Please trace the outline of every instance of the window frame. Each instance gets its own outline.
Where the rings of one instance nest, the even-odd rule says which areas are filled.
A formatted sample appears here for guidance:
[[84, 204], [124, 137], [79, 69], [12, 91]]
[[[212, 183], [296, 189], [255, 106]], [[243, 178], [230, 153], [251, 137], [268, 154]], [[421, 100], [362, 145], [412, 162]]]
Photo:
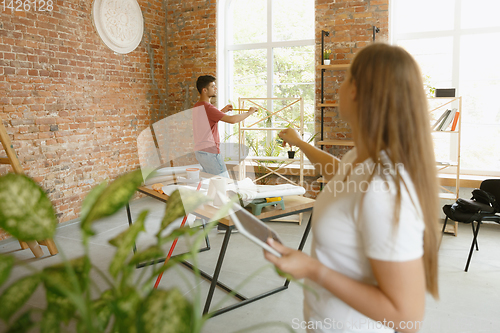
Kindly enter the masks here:
[[[218, 3], [217, 55], [217, 76], [218, 93], [217, 102], [220, 107], [224, 106], [230, 95], [230, 88], [232, 69], [231, 71], [229, 60], [229, 53], [233, 51], [246, 50], [266, 50], [267, 56], [267, 99], [273, 96], [274, 81], [273, 83], [274, 67], [274, 59], [273, 48], [304, 46], [315, 46], [315, 38], [287, 41], [273, 41], [272, 18], [273, 0], [267, 0], [267, 41], [262, 43], [238, 44], [229, 44], [231, 29], [230, 25], [231, 23], [229, 19], [232, 0], [220, 0]], [[230, 124], [225, 124], [220, 130], [223, 135], [230, 131]]]
[[[449, 30], [441, 30], [420, 32], [402, 33], [395, 32], [396, 20], [395, 15], [397, 6], [402, 0], [390, 1], [389, 16], [389, 40], [392, 45], [398, 45], [398, 40], [412, 40], [432, 38], [448, 37], [452, 37], [452, 76], [451, 78], [452, 86], [456, 88], [456, 96], [461, 96], [460, 88], [460, 61], [461, 37], [469, 35], [478, 35], [485, 34], [500, 33], [500, 23], [497, 27], [475, 28], [461, 28], [462, 16], [462, 0], [455, 0], [454, 13], [453, 15], [454, 19], [453, 29]], [[460, 174], [487, 176], [500, 176], [500, 171], [496, 170], [478, 169], [467, 169], [463, 167], [461, 162]], [[457, 148], [458, 142], [457, 138], [450, 146], [452, 156]], [[440, 171], [443, 173], [454, 173], [452, 169]], [[463, 133], [461, 133], [462, 139], [463, 141]], [[462, 123], [462, 132], [463, 128], [464, 123]]]

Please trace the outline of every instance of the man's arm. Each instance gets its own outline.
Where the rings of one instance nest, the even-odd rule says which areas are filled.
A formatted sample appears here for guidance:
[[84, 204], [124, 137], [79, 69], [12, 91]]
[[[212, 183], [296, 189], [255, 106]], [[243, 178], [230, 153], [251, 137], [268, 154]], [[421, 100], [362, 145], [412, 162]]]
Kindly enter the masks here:
[[258, 108], [252, 107], [251, 106], [247, 112], [235, 115], [224, 115], [221, 119], [221, 121], [232, 124], [234, 124], [242, 121], [254, 113], [257, 109]]

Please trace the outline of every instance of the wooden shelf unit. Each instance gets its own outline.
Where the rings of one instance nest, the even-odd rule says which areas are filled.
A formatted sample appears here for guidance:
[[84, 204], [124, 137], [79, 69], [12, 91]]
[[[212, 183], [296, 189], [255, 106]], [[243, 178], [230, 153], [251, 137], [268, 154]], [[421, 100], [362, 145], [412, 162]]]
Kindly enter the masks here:
[[[350, 66], [349, 62], [345, 64], [339, 64], [321, 65], [317, 66], [318, 69], [327, 70], [347, 70]], [[323, 49], [322, 52], [324, 51]]]
[[[456, 168], [452, 175], [455, 179], [455, 183], [452, 191], [440, 184], [440, 192], [439, 197], [446, 200], [455, 201], [459, 198], [460, 180], [460, 157], [461, 135], [461, 123], [463, 115], [462, 102], [462, 96], [458, 97], [438, 97], [428, 98], [429, 102], [435, 104], [430, 108], [429, 113], [436, 113], [438, 119], [442, 111], [446, 110], [445, 106], [456, 105], [457, 107], [457, 111], [459, 112], [457, 125], [455, 131], [448, 130], [442, 131], [432, 131], [433, 137], [440, 135], [449, 135], [450, 145], [455, 145], [455, 148], [450, 147], [450, 154], [452, 150], [455, 155], [453, 160], [444, 162], [439, 160], [436, 165], [439, 175], [448, 175], [452, 174], [440, 172], [452, 168]], [[453, 234], [457, 237], [458, 225], [458, 221], [453, 224], [449, 224], [445, 232]], [[431, 127], [435, 121], [431, 121]]]
[[318, 106], [321, 107], [337, 107], [340, 105], [336, 102], [326, 102], [324, 103], [319, 103]]
[[322, 140], [317, 142], [318, 145], [324, 146], [328, 145], [347, 146], [354, 146], [354, 141], [350, 140], [345, 140], [335, 139], [333, 140]]
[[[6, 156], [0, 156], [0, 164], [5, 164], [11, 166], [14, 173], [19, 174], [24, 174], [24, 170], [21, 165], [15, 152], [13, 146], [5, 128], [2, 121], [0, 119], [0, 141], [4, 149]], [[29, 248], [37, 259], [41, 257], [45, 254], [44, 253], [40, 246], [41, 245], [47, 246], [50, 254], [54, 255], [58, 253], [57, 247], [53, 239], [45, 239], [47, 240], [35, 241], [23, 241], [19, 240], [19, 244], [23, 250]]]
[[[338, 107], [339, 105], [338, 101], [334, 100], [326, 100], [324, 94], [324, 79], [325, 71], [329, 70], [332, 71], [344, 71], [349, 69], [350, 63], [333, 64], [325, 65], [324, 63], [323, 56], [321, 56], [321, 64], [316, 67], [319, 70], [321, 70], [321, 101], [316, 105], [321, 108], [321, 121], [320, 140], [315, 143], [324, 149], [324, 146], [354, 146], [354, 142], [352, 140], [332, 139], [324, 139], [324, 126], [325, 108], [332, 107]], [[322, 36], [321, 55], [325, 54], [324, 53], [324, 43], [323, 39], [326, 31], [322, 31]], [[317, 181], [321, 184], [325, 183], [320, 177]]]
[[[248, 156], [244, 159], [240, 150], [239, 155], [239, 180], [246, 178], [246, 161], [251, 161], [256, 163], [269, 172], [254, 180], [254, 182], [274, 174], [292, 184], [302, 186], [304, 179], [304, 167], [305, 163], [303, 153], [296, 154], [296, 159], [290, 159], [285, 157], [263, 156]], [[286, 129], [286, 127], [257, 127], [257, 125], [270, 117], [286, 110], [299, 102], [300, 116], [300, 123], [297, 127], [291, 122], [278, 115], [281, 118], [287, 121], [292, 126], [299, 131], [302, 138], [304, 134], [304, 100], [301, 98], [239, 98], [239, 109], [246, 109], [245, 103], [251, 104], [251, 106], [256, 106], [268, 111], [267, 102], [275, 100], [287, 101], [287, 105], [279, 110], [272, 112], [270, 116], [264, 117], [249, 125], [245, 124], [245, 120], [239, 123], [239, 131], [238, 136], [240, 144], [245, 142], [244, 131], [280, 131]], [[296, 183], [284, 176], [278, 171], [285, 168], [290, 165], [298, 162], [300, 166], [299, 175], [299, 184]], [[284, 163], [276, 168], [269, 167], [266, 162], [269, 161], [279, 161]]]

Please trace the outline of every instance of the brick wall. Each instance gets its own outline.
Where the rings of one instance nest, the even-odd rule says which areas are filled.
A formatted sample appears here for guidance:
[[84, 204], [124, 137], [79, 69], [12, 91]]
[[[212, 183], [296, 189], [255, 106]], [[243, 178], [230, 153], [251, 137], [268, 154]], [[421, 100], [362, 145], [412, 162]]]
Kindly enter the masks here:
[[[113, 178], [138, 166], [136, 140], [141, 130], [147, 127], [150, 123], [191, 107], [198, 97], [194, 84], [200, 74], [216, 74], [216, 0], [138, 0], [145, 18], [145, 32], [142, 42], [136, 50], [126, 55], [116, 55], [101, 42], [93, 27], [90, 14], [92, 1], [76, 0], [54, 1], [54, 12], [0, 12], [0, 116], [10, 135], [25, 172], [41, 184], [54, 203], [61, 223], [78, 217], [82, 200], [92, 187], [106, 178]], [[376, 25], [382, 29], [377, 39], [388, 39], [388, 0], [374, 1], [316, 0], [316, 63], [320, 62], [321, 29], [332, 32], [326, 39], [326, 46], [334, 51], [333, 62], [348, 62], [358, 49], [371, 41], [371, 26]], [[326, 109], [326, 138], [349, 137], [349, 130], [338, 118], [336, 108]], [[335, 100], [339, 82], [344, 78], [340, 72], [336, 78], [331, 72], [326, 84], [326, 98]], [[316, 95], [319, 102], [320, 72], [316, 72]], [[7, 172], [8, 167], [0, 166], [0, 174]], [[0, 239], [6, 237], [0, 230]]]
[[[165, 54], [161, 44], [165, 34], [165, 12], [160, 1], [139, 1], [145, 19], [145, 36], [137, 49], [126, 55], [115, 54], [102, 43], [93, 26], [91, 15], [91, 1], [75, 0], [54, 1], [53, 12], [14, 12], [0, 10], [0, 117], [6, 127], [25, 173], [36, 180], [48, 193], [56, 208], [60, 223], [78, 217], [82, 200], [92, 187], [107, 178], [111, 178], [138, 167], [136, 139], [141, 130], [148, 126], [152, 114], [158, 111], [160, 102], [151, 78], [151, 66], [156, 76], [156, 87], [165, 90]], [[0, 166], [0, 174], [6, 173], [11, 167]], [[6, 238], [5, 232], [0, 231], [0, 239]]]
[[201, 75], [216, 75], [216, 63], [217, 59], [216, 52], [216, 0], [169, 0], [168, 4], [167, 19], [168, 24], [167, 33], [168, 38], [167, 49], [169, 74], [168, 79], [168, 98], [169, 114], [174, 113], [191, 108], [198, 99], [198, 93], [195, 86], [197, 77]]
[[[388, 41], [388, 12], [389, 0], [367, 0], [363, 1], [337, 0], [316, 0], [316, 63], [321, 65], [321, 30], [329, 31], [330, 35], [325, 37], [325, 49], [332, 49], [331, 64], [341, 64], [350, 62], [358, 50], [372, 42], [372, 26], [380, 27], [380, 32], [376, 36], [376, 41]], [[352, 139], [349, 127], [346, 123], [339, 119], [337, 107], [330, 107], [324, 109], [324, 139]], [[338, 101], [338, 88], [344, 79], [345, 71], [335, 71], [327, 70], [325, 74], [324, 91], [326, 101]], [[318, 69], [316, 73], [316, 104], [321, 102], [321, 73]], [[331, 153], [337, 156], [341, 156], [351, 148], [336, 146], [327, 146], [326, 149]], [[320, 131], [321, 108], [316, 108], [316, 115], [317, 131]]]

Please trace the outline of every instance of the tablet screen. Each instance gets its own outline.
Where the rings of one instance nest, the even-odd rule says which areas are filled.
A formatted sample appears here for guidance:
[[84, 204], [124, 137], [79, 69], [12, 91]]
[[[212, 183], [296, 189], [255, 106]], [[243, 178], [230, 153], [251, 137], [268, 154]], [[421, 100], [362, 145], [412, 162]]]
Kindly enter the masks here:
[[253, 215], [244, 209], [239, 209], [234, 212], [243, 228], [248, 232], [260, 240], [264, 243], [267, 243], [267, 239], [270, 238], [280, 243], [281, 242], [277, 235], [275, 231], [274, 231]]

